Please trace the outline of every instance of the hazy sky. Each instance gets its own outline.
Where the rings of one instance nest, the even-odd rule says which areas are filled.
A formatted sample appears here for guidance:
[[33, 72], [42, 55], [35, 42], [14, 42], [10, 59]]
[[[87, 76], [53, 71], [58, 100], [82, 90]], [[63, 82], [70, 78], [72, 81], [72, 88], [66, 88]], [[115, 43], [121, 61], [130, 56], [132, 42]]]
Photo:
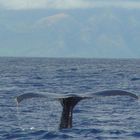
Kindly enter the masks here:
[[140, 43], [140, 24], [139, 20], [140, 4], [139, 0], [22, 0], [0, 0], [0, 56], [14, 56], [57, 57], [106, 57], [110, 58], [114, 57], [121, 58], [140, 58], [140, 51], [139, 47]]
[[38, 9], [64, 9], [83, 8], [87, 8], [104, 7], [114, 7], [129, 8], [133, 9], [138, 8], [140, 8], [140, 2], [137, 0], [52, 0], [23, 0], [25, 1], [17, 0], [0, 0], [0, 6], [1, 8], [7, 10], [5, 9], [17, 10], [21, 10]]

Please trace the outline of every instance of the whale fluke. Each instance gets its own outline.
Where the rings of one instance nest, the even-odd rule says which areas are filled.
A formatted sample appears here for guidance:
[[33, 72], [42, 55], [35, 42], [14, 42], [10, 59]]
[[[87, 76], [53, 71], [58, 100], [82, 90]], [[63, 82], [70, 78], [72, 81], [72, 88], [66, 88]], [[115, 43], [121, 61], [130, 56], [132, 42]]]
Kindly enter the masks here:
[[[65, 96], [59, 95], [61, 96], [56, 95], [54, 96], [50, 96], [49, 100], [50, 99], [57, 100], [61, 103], [62, 107], [62, 112], [60, 122], [59, 129], [67, 128], [71, 128], [72, 127], [72, 123], [73, 111], [74, 108], [78, 102], [84, 99], [89, 99], [97, 97], [114, 96], [127, 96], [131, 97], [135, 99], [139, 99], [140, 98], [136, 95], [132, 93], [126, 91], [118, 90], [108, 90], [104, 91], [97, 92], [90, 94], [86, 94], [83, 96], [78, 96], [71, 94]], [[18, 104], [22, 101], [26, 99], [32, 98], [36, 98], [40, 97], [42, 98], [46, 98], [49, 96], [35, 93], [25, 93], [27, 94], [23, 94], [17, 97], [16, 96], [16, 100]]]
[[121, 90], [106, 90], [104, 91], [96, 92], [91, 95], [91, 97], [96, 96], [105, 96], [103, 97], [108, 96], [127, 96], [137, 99], [139, 98], [137, 95], [130, 92], [125, 91]]
[[38, 97], [43, 98], [45, 97], [46, 99], [47, 96], [41, 94], [33, 93], [26, 93], [24, 94], [23, 94], [19, 96], [18, 96], [15, 98], [18, 104], [22, 101], [26, 99], [35, 98], [40, 98]]

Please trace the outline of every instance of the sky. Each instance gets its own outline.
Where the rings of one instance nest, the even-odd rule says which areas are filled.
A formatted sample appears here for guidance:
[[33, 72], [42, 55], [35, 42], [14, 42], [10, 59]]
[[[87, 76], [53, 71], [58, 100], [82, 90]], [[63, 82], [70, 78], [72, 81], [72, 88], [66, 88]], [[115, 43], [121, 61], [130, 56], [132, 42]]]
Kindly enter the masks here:
[[14, 10], [22, 10], [39, 9], [74, 9], [78, 8], [80, 9], [84, 8], [107, 7], [115, 7], [128, 8], [133, 9], [140, 8], [140, 2], [137, 0], [75, 0], [52, 0], [26, 0], [22, 1], [18, 0], [0, 0], [0, 6], [2, 9], [9, 10], [7, 9]]
[[139, 0], [52, 0], [23, 0], [25, 1], [17, 0], [0, 0], [0, 56], [32, 57], [64, 57], [107, 58], [140, 58], [140, 20], [139, 16], [140, 8], [140, 4]]

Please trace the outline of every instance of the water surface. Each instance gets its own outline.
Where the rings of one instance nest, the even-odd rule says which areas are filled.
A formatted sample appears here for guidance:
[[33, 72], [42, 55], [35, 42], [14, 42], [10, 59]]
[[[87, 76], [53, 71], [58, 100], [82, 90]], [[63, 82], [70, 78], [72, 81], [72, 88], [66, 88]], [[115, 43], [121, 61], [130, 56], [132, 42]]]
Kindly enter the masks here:
[[81, 139], [88, 140], [92, 139], [99, 140], [136, 140], [140, 139], [140, 102], [128, 97], [109, 97], [86, 100], [81, 101], [75, 108], [74, 112], [73, 125], [73, 129], [59, 130], [58, 128], [62, 109], [60, 103], [57, 101], [52, 101], [48, 99], [31, 99], [22, 102], [18, 108], [17, 107], [14, 98], [21, 94], [30, 92], [37, 93], [42, 93], [47, 95], [54, 94], [60, 94], [65, 95], [70, 93], [78, 95], [92, 93], [104, 90], [117, 89], [124, 90], [140, 95], [140, 60], [136, 59], [67, 59], [59, 58], [61, 59], [47, 58], [0, 58], [0, 130], [0, 139], [22, 140], [26, 139], [35, 140], [56, 139], [60, 140], [65, 139], [72, 139], [77, 140]]

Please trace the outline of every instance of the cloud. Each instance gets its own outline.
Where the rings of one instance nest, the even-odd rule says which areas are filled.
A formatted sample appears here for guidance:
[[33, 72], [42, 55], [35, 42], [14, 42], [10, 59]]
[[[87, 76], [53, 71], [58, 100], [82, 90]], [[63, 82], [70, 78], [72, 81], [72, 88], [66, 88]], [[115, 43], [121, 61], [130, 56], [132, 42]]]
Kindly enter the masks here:
[[54, 1], [50, 0], [22, 0], [24, 1], [18, 0], [0, 0], [0, 6], [4, 8], [5, 9], [21, 10], [30, 9], [47, 9], [45, 8], [52, 9], [67, 9], [85, 7], [85, 5], [85, 4], [87, 5], [88, 3], [88, 6], [86, 6], [87, 8], [89, 5], [89, 2], [87, 2], [83, 0], [52, 0]]
[[39, 26], [50, 26], [56, 23], [69, 17], [69, 15], [64, 13], [60, 13], [50, 16], [45, 17], [39, 20], [36, 24], [37, 28]]
[[99, 0], [101, 1], [93, 0], [0, 0], [0, 8], [14, 10], [22, 10], [39, 9], [69, 9], [86, 8], [95, 8], [112, 7], [128, 8], [131, 9], [140, 9], [140, 2], [136, 1], [128, 0], [123, 1], [125, 0]]

